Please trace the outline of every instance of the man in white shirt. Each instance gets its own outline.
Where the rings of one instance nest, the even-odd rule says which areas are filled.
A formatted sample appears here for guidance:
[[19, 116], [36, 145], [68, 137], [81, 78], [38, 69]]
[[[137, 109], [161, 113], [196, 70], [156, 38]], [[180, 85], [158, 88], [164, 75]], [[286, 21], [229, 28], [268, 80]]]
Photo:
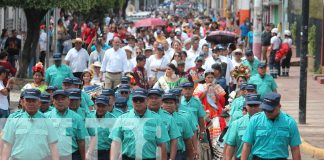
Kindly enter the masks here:
[[194, 36], [192, 39], [192, 46], [190, 50], [188, 51], [187, 56], [185, 67], [185, 70], [189, 70], [188, 69], [193, 67], [195, 66], [195, 62], [194, 62], [196, 58], [200, 55], [201, 50], [199, 48], [199, 38], [198, 36]]
[[74, 48], [70, 49], [65, 58], [66, 64], [70, 67], [72, 71], [74, 76], [80, 78], [81, 80], [81, 75], [86, 68], [87, 70], [87, 67], [89, 59], [89, 55], [87, 51], [83, 48], [82, 47], [83, 42], [81, 38], [77, 38], [74, 40], [75, 46]]
[[131, 49], [132, 55], [131, 56], [132, 58], [136, 58], [135, 44], [136, 42], [135, 37], [133, 35], [129, 35], [129, 37], [128, 35], [126, 39], [128, 44], [128, 45], [123, 47], [124, 51], [126, 46], [128, 48], [126, 49]]
[[102, 43], [99, 41], [97, 41], [95, 45], [96, 46], [96, 50], [92, 52], [91, 53], [89, 58], [89, 62], [88, 66], [90, 70], [91, 69], [91, 65], [98, 61], [98, 62], [102, 63], [104, 56], [105, 51], [103, 50], [102, 49]]
[[280, 61], [279, 63], [275, 61], [275, 56], [276, 52], [280, 49], [281, 41], [279, 37], [277, 36], [278, 32], [278, 30], [277, 28], [273, 28], [271, 32], [272, 36], [272, 37], [270, 41], [270, 47], [269, 47], [271, 51], [270, 53], [269, 62], [270, 75], [274, 78], [277, 78], [277, 76], [280, 72]]
[[39, 42], [40, 55], [39, 59], [41, 63], [42, 62], [45, 66], [45, 61], [47, 46], [46, 48], [47, 44], [46, 46], [47, 42], [47, 35], [45, 31], [44, 32], [45, 27], [43, 24], [41, 27]]
[[167, 58], [171, 61], [172, 58], [175, 52], [173, 48], [170, 47], [166, 39], [164, 42], [163, 40], [163, 45], [165, 53], [166, 58]]
[[105, 53], [101, 69], [101, 73], [106, 73], [105, 84], [105, 88], [108, 89], [114, 89], [119, 83], [120, 85], [120, 79], [122, 75], [122, 73], [127, 72], [128, 72], [127, 67], [127, 59], [126, 52], [122, 49], [120, 47], [121, 41], [118, 37], [114, 37], [112, 42], [113, 48], [107, 50]]

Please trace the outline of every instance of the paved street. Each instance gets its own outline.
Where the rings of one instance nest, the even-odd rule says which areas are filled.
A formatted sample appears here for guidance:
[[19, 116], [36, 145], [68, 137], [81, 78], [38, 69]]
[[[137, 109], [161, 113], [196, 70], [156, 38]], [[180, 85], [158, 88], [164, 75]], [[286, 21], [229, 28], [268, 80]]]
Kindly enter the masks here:
[[[324, 112], [323, 108], [324, 100], [324, 85], [321, 85], [312, 79], [312, 74], [309, 73], [307, 80], [308, 80], [307, 91], [307, 114], [306, 125], [299, 125], [299, 129], [301, 133], [302, 138], [307, 142], [316, 147], [324, 148], [324, 129], [323, 118]], [[287, 78], [277, 78], [278, 87], [278, 91], [282, 94], [282, 109], [287, 112], [294, 117], [294, 118], [298, 123], [299, 103], [299, 67], [292, 67], [290, 74], [291, 76]], [[303, 159], [314, 159], [309, 156], [303, 154]]]

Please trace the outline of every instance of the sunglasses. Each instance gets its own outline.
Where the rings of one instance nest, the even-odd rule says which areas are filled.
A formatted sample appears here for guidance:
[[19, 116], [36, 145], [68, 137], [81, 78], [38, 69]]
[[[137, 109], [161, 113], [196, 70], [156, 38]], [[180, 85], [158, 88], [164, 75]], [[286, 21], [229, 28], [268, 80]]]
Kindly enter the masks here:
[[129, 94], [129, 92], [127, 91], [121, 91], [120, 94]]
[[142, 54], [142, 52], [136, 52], [136, 54]]
[[134, 98], [131, 100], [135, 103], [142, 103], [146, 100], [143, 98]]
[[263, 109], [263, 111], [270, 114], [274, 112], [274, 110], [271, 111]]

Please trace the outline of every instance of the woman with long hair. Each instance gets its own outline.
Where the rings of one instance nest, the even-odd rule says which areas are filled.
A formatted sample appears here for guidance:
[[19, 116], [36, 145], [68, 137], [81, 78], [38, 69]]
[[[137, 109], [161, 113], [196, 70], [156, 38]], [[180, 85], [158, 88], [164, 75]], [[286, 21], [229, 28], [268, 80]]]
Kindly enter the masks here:
[[47, 87], [46, 83], [44, 81], [44, 72], [45, 74], [44, 68], [41, 62], [38, 62], [33, 68], [32, 66], [33, 76], [33, 82], [31, 83], [27, 83], [21, 90], [22, 92], [27, 89], [30, 89], [35, 88], [41, 91], [42, 93], [46, 91]]
[[186, 78], [180, 78], [178, 75], [178, 71], [174, 64], [170, 63], [166, 65], [166, 68], [165, 75], [159, 78], [157, 82], [154, 84], [153, 88], [158, 88], [164, 91], [164, 92], [168, 92], [169, 90], [177, 87], [181, 84], [188, 81]]

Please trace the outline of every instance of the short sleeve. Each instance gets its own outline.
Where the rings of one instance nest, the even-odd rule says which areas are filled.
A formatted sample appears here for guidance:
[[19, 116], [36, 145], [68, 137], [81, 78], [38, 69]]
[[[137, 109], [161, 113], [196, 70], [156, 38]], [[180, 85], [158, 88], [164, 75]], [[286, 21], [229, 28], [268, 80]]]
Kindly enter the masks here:
[[71, 55], [71, 51], [73, 50], [68, 51], [68, 52], [64, 60], [67, 61], [72, 61], [70, 59]]
[[181, 136], [180, 131], [179, 131], [177, 126], [175, 122], [173, 117], [171, 115], [170, 120], [170, 134], [169, 132], [170, 136], [170, 139], [175, 139]]
[[160, 144], [168, 142], [170, 140], [170, 136], [169, 138], [168, 133], [166, 127], [164, 125], [163, 126], [161, 121], [159, 118], [157, 121], [158, 124], [156, 125], [159, 126], [157, 129], [158, 132], [156, 132], [161, 134], [157, 134], [157, 144]]
[[109, 139], [111, 139], [115, 141], [121, 141], [123, 139], [122, 130], [122, 124], [120, 116], [119, 118], [117, 118], [116, 122], [111, 130], [111, 132], [109, 136]]
[[79, 124], [77, 126], [77, 139], [80, 140], [84, 140], [87, 132], [87, 130], [86, 130], [84, 122], [80, 119], [82, 118], [79, 119], [79, 118], [75, 121], [78, 121], [75, 123]]
[[184, 139], [188, 139], [192, 138], [192, 137], [194, 134], [194, 132], [192, 128], [189, 123], [191, 122], [185, 120], [184, 118], [183, 120], [183, 127], [182, 125], [184, 133], [183, 136]]
[[14, 125], [15, 127], [14, 121], [18, 120], [14, 118], [8, 118], [3, 131], [2, 140], [10, 144], [13, 144], [15, 140], [15, 130]]
[[206, 116], [206, 113], [200, 100], [198, 100], [197, 103], [198, 103], [197, 108], [198, 106], [198, 118], [201, 118]]
[[224, 140], [225, 143], [232, 146], [236, 146], [237, 144], [236, 138], [238, 135], [237, 136], [238, 132], [237, 128], [238, 124], [238, 121], [234, 121], [229, 128], [227, 132], [227, 135], [226, 140]]
[[253, 117], [250, 121], [250, 122], [247, 127], [246, 131], [242, 139], [242, 141], [246, 143], [253, 144], [255, 139], [254, 135], [255, 125], [256, 119], [254, 118]]
[[293, 147], [296, 146], [300, 145], [301, 143], [300, 135], [296, 122], [294, 120], [290, 120], [292, 121], [289, 126], [290, 127], [290, 131], [291, 135], [289, 145]]
[[45, 124], [47, 124], [48, 134], [48, 143], [53, 144], [53, 143], [57, 143], [58, 141], [58, 136], [56, 131], [52, 123], [49, 119], [45, 119], [47, 123]]

